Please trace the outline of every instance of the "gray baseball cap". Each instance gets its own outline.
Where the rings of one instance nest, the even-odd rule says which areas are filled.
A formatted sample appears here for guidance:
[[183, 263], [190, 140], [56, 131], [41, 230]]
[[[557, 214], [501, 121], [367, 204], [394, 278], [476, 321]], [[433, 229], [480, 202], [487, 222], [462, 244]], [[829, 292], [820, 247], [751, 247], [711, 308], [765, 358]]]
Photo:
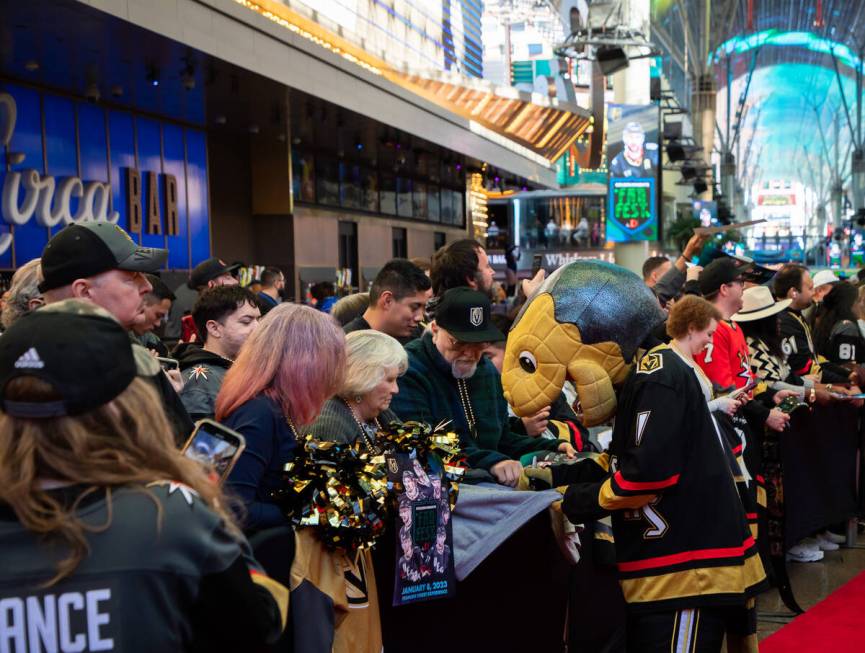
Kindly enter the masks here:
[[41, 267], [44, 280], [39, 286], [39, 291], [44, 292], [65, 286], [78, 279], [90, 277], [114, 269], [143, 272], [156, 272], [165, 264], [168, 254], [167, 249], [141, 247], [120, 227], [113, 223], [100, 221], [69, 225], [53, 237], [46, 246], [42, 254]]

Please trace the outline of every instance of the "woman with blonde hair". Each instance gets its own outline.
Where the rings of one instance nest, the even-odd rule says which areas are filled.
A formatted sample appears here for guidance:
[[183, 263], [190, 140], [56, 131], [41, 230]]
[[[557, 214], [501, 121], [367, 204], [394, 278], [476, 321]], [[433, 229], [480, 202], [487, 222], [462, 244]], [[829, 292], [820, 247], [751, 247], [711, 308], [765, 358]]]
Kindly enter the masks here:
[[281, 487], [284, 465], [292, 459], [297, 442], [304, 434], [303, 429], [315, 421], [325, 401], [339, 389], [342, 383], [345, 361], [345, 335], [330, 316], [309, 307], [293, 304], [281, 304], [271, 310], [244, 344], [225, 378], [216, 401], [216, 419], [245, 436], [246, 448], [228, 478], [225, 485], [245, 504], [244, 531], [250, 532], [289, 524], [288, 520], [270, 496]]
[[[331, 642], [334, 653], [379, 653], [382, 649], [382, 641], [377, 588], [370, 549], [349, 553], [339, 549], [328, 549], [311, 528], [297, 531], [296, 568], [314, 570], [318, 575], [316, 584], [321, 587], [345, 588], [336, 601], [304, 606], [308, 618], [304, 619], [305, 636], [314, 631], [317, 639]], [[343, 443], [361, 442], [364, 449], [374, 452], [377, 429], [400, 419], [389, 408], [392, 396], [398, 392], [397, 378], [405, 372], [408, 362], [405, 350], [396, 339], [382, 332], [367, 329], [349, 333], [345, 338], [346, 354], [345, 378], [335, 395], [324, 403], [320, 416], [310, 428], [311, 434], [318, 439]]]
[[3, 639], [14, 650], [119, 650], [130, 652], [212, 650], [251, 650], [277, 638], [285, 622], [286, 590], [263, 575], [249, 554], [249, 547], [226, 508], [218, 487], [210, 482], [196, 461], [183, 457], [175, 448], [172, 432], [153, 387], [137, 375], [136, 360], [126, 331], [106, 312], [86, 302], [67, 300], [61, 310], [39, 311], [17, 320], [0, 339], [0, 550], [0, 583], [3, 599]]
[[382, 332], [371, 330], [350, 332], [346, 338], [346, 377], [337, 394], [325, 403], [320, 416], [312, 426], [311, 433], [318, 439], [349, 443], [361, 438], [368, 448], [373, 449], [376, 431], [383, 426], [400, 419], [389, 408], [393, 396], [398, 393], [397, 379], [407, 370], [408, 360], [405, 350], [396, 339]]

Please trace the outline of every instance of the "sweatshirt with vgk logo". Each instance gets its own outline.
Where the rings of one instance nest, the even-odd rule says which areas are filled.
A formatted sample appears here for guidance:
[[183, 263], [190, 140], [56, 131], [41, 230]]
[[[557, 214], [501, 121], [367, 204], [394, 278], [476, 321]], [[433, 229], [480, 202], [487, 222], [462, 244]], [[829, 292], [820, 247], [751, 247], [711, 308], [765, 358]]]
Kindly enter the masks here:
[[[46, 588], [45, 583], [55, 574], [57, 562], [66, 557], [67, 549], [56, 542], [40, 540], [22, 526], [11, 509], [0, 503], [0, 647], [4, 653], [118, 651], [129, 653], [254, 650], [266, 640], [277, 637], [285, 621], [275, 596], [285, 597], [280, 586], [267, 578], [253, 560], [244, 539], [229, 532], [223, 522], [187, 486], [166, 483], [146, 488], [123, 488], [112, 491], [110, 511], [106, 493], [92, 493], [79, 507], [79, 518], [95, 529], [86, 533], [89, 553], [70, 577]], [[83, 488], [68, 488], [55, 493], [58, 500], [71, 505]]]

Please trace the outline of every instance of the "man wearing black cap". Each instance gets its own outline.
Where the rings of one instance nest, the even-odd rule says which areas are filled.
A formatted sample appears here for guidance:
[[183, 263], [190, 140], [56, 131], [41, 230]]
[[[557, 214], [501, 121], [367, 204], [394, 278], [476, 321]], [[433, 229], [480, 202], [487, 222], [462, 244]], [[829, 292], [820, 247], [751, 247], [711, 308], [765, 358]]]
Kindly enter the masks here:
[[105, 308], [128, 330], [144, 319], [143, 297], [153, 289], [144, 274], [157, 271], [167, 260], [168, 250], [139, 247], [122, 228], [109, 222], [90, 222], [70, 225], [51, 238], [44, 250], [41, 262], [43, 280], [39, 286], [46, 303], [72, 298], [85, 299]]
[[419, 420], [435, 425], [447, 420], [460, 436], [470, 466], [488, 471], [502, 484], [515, 485], [522, 471], [520, 463], [514, 459], [532, 451], [557, 450], [573, 456], [575, 452], [568, 442], [533, 438], [511, 432], [500, 378], [493, 365], [482, 353], [493, 342], [502, 340], [505, 336], [490, 322], [490, 301], [486, 294], [467, 287], [457, 287], [444, 292], [429, 331], [406, 346], [409, 359], [409, 369], [399, 381], [400, 392], [393, 398], [392, 409], [404, 420]]
[[211, 287], [238, 285], [238, 280], [231, 274], [240, 267], [239, 263], [229, 265], [217, 257], [211, 257], [197, 265], [192, 271], [188, 282], [180, 285], [175, 291], [176, 297], [169, 315], [164, 334], [167, 341], [175, 341], [180, 339], [182, 330], [181, 321], [184, 316], [190, 315], [201, 291]]
[[[153, 289], [145, 274], [157, 271], [167, 260], [168, 250], [142, 247], [136, 244], [122, 228], [106, 221], [69, 225], [50, 239], [43, 252], [41, 262], [43, 280], [39, 287], [47, 306], [68, 299], [80, 299], [88, 301], [106, 310], [127, 330], [145, 319], [143, 297]], [[142, 375], [150, 379], [163, 399], [163, 404], [179, 443], [192, 431], [193, 425], [168, 377], [163, 373], [155, 359], [142, 347], [135, 345], [133, 349], [141, 360]]]
[[718, 390], [726, 391], [737, 389], [749, 384], [754, 380], [749, 361], [749, 352], [744, 335], [736, 323], [729, 321], [731, 316], [742, 308], [742, 297], [744, 290], [744, 281], [743, 276], [752, 266], [751, 262], [724, 256], [714, 260], [701, 272], [698, 281], [702, 296], [714, 304], [721, 314], [722, 320], [719, 324], [712, 341], [703, 352], [694, 358]]

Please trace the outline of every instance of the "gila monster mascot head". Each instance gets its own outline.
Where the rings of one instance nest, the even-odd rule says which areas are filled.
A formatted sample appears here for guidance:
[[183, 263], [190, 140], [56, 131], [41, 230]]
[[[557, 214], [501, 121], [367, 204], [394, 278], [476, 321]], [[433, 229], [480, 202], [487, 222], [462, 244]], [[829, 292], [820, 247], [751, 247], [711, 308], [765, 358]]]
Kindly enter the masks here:
[[605, 423], [616, 411], [615, 386], [625, 380], [641, 343], [665, 317], [656, 298], [636, 274], [615, 265], [595, 260], [579, 260], [561, 267], [547, 279], [521, 310], [509, 334], [503, 367], [502, 378], [506, 398], [518, 415], [528, 416], [551, 404], [559, 395], [566, 380], [571, 380], [577, 389], [585, 423], [589, 426]]

